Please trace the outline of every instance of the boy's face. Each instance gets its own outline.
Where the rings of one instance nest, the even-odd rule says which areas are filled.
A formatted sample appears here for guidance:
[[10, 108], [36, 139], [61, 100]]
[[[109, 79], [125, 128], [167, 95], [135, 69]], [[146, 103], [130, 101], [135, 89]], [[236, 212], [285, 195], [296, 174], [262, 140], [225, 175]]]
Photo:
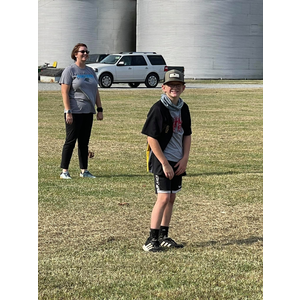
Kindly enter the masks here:
[[179, 98], [181, 94], [185, 89], [185, 85], [183, 83], [176, 81], [171, 81], [173, 82], [169, 82], [163, 85], [162, 84], [162, 89], [168, 97], [173, 103], [177, 104]]

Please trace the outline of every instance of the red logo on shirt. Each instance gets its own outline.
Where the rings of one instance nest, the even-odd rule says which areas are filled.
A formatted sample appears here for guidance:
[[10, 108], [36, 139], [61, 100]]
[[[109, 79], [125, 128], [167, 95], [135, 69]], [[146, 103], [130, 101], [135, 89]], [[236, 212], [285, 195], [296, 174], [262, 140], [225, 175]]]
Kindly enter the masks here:
[[173, 132], [179, 132], [181, 130], [182, 126], [182, 121], [180, 117], [176, 117], [174, 120], [173, 125]]

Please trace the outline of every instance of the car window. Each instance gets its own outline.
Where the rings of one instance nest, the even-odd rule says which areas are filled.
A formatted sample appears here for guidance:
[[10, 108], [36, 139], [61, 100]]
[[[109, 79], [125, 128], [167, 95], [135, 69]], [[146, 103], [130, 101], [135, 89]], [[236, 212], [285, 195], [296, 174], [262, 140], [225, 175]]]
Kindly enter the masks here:
[[166, 65], [164, 58], [160, 55], [147, 55], [148, 59], [149, 59], [151, 64], [154, 65]]
[[99, 62], [100, 62], [108, 55], [106, 54], [102, 54], [101, 56], [100, 54]]
[[132, 56], [132, 65], [136, 66], [140, 66], [147, 65], [147, 64], [143, 56], [139, 55], [141, 56]]
[[101, 63], [108, 64], [114, 64], [119, 60], [121, 56], [119, 55], [109, 55], [101, 61]]
[[98, 54], [90, 54], [87, 60], [86, 59], [86, 63], [96, 63], [97, 62]]
[[124, 56], [120, 59], [119, 64], [120, 62], [124, 62], [124, 64], [122, 65], [127, 66], [131, 66], [132, 64], [132, 57], [130, 56]]

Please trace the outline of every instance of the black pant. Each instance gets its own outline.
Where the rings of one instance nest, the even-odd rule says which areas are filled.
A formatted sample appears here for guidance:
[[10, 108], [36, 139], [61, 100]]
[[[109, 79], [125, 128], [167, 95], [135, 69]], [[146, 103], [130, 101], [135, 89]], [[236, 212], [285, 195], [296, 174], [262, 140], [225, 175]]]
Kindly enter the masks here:
[[61, 168], [64, 169], [68, 169], [74, 148], [77, 140], [78, 140], [78, 151], [79, 163], [80, 169], [87, 169], [88, 165], [88, 146], [92, 127], [93, 121], [93, 113], [87, 114], [73, 114], [73, 124], [66, 124], [66, 114], [64, 114], [65, 123], [66, 127], [66, 138], [65, 143], [63, 147], [62, 153]]

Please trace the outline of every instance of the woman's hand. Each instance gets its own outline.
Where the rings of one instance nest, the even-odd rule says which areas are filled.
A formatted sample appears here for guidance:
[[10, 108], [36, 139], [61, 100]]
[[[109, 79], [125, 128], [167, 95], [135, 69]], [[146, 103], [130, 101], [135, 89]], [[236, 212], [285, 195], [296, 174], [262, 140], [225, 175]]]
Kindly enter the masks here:
[[97, 115], [97, 120], [103, 120], [103, 112], [98, 112]]
[[66, 123], [68, 124], [72, 124], [73, 122], [73, 118], [72, 113], [67, 113], [66, 116]]

